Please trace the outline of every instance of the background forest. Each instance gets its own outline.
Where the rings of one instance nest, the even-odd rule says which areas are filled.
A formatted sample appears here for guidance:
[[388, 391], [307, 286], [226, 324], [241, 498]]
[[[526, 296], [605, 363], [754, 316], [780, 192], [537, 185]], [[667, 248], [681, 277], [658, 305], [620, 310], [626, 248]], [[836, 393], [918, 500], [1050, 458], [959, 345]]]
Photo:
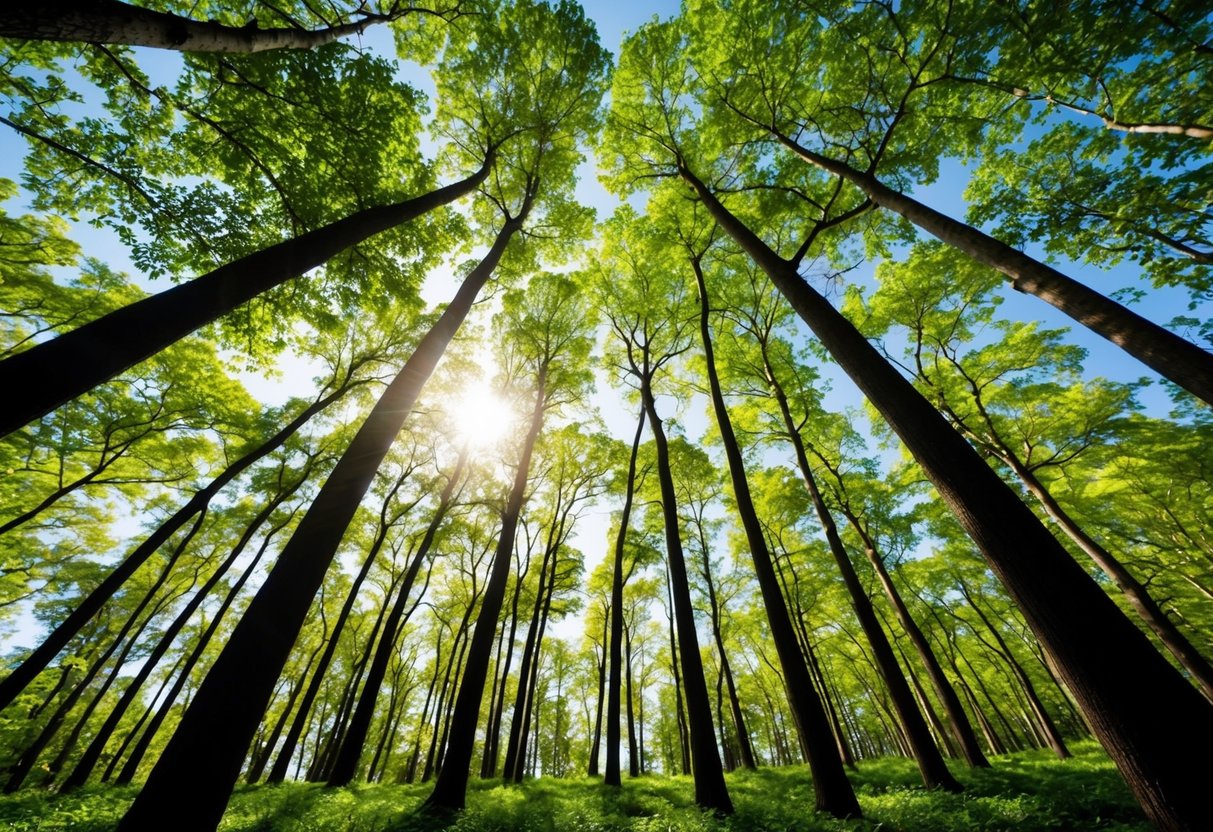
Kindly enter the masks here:
[[0, 567], [0, 819], [15, 829], [759, 829], [1209, 829], [1208, 769], [1178, 750], [1213, 748], [1213, 324], [1213, 18], [1204, 2], [685, 0], [681, 9], [516, 0], [43, 1], [0, 13]]

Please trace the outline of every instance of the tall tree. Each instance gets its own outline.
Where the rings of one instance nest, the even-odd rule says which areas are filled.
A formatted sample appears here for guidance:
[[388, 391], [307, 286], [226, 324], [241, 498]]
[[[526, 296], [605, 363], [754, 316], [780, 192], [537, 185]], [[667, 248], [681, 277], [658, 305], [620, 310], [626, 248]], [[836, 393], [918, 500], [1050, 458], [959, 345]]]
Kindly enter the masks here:
[[[1203, 812], [1201, 789], [1189, 768], [1178, 763], [1161, 739], [1179, 732], [1213, 737], [1213, 709], [1155, 650], [1031, 512], [946, 421], [799, 272], [799, 254], [789, 260], [774, 250], [718, 198], [704, 178], [717, 169], [697, 153], [689, 96], [693, 89], [676, 24], [651, 24], [627, 41], [616, 78], [608, 134], [615, 149], [613, 166], [617, 183], [636, 175], [677, 177], [683, 180], [730, 237], [759, 264], [830, 353], [900, 437], [1016, 601], [1043, 645], [1054, 657], [1065, 682], [1148, 814], [1160, 826], [1177, 829], [1198, 826]], [[1141, 690], [1122, 684], [1126, 675], [1159, 680], [1148, 698], [1164, 695], [1173, 706], [1164, 710], [1151, 707]]]

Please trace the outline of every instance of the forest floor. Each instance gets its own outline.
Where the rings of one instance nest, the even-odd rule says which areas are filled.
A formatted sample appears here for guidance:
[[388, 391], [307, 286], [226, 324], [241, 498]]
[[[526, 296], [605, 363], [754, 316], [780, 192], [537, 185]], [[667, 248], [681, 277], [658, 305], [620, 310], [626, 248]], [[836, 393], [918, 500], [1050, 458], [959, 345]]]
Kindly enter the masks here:
[[[952, 769], [967, 788], [963, 794], [929, 792], [917, 786], [917, 770], [910, 760], [888, 758], [861, 762], [852, 776], [865, 818], [858, 821], [837, 821], [810, 811], [814, 798], [805, 765], [728, 774], [728, 785], [737, 810], [731, 818], [721, 820], [694, 808], [691, 778], [653, 775], [625, 781], [621, 792], [606, 792], [598, 779], [540, 779], [505, 788], [496, 781], [472, 781], [466, 809], [453, 823], [422, 822], [413, 809], [429, 794], [430, 785], [376, 785], [331, 790], [314, 784], [238, 787], [220, 827], [221, 832], [423, 832], [444, 828], [454, 832], [754, 832], [892, 832], [969, 832], [973, 830], [1114, 830], [1118, 832], [1146, 832], [1150, 828], [1109, 758], [1092, 742], [1072, 744], [1076, 757], [1063, 762], [1044, 751], [996, 757], [990, 770]], [[106, 832], [114, 828], [137, 790], [91, 787], [63, 797], [34, 790], [0, 798], [0, 829], [20, 832]], [[165, 830], [173, 829], [172, 819], [166, 819]]]

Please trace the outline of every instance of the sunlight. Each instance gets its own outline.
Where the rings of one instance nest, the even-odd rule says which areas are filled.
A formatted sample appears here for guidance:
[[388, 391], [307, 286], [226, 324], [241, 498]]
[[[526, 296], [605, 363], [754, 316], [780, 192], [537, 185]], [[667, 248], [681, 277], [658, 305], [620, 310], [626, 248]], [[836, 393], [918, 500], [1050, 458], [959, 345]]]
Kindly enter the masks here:
[[479, 381], [467, 387], [457, 397], [453, 407], [452, 416], [459, 439], [470, 447], [487, 448], [493, 446], [504, 437], [515, 423], [516, 415], [508, 402], [503, 399], [485, 381]]

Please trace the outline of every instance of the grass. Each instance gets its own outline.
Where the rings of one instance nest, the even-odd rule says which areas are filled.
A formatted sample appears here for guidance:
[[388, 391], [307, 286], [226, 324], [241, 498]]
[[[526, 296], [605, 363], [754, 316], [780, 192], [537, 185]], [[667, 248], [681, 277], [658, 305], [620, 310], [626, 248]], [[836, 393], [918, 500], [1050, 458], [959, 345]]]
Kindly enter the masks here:
[[[240, 787], [234, 794], [220, 828], [224, 832], [435, 832], [639, 832], [971, 832], [1036, 832], [1040, 830], [1111, 830], [1115, 832], [1147, 832], [1149, 826], [1109, 759], [1094, 743], [1076, 743], [1075, 758], [1061, 763], [1046, 752], [1021, 753], [997, 759], [990, 770], [973, 771], [952, 767], [966, 788], [961, 795], [926, 791], [917, 786], [916, 766], [906, 759], [886, 759], [863, 762], [852, 776], [865, 817], [857, 821], [838, 821], [812, 812], [813, 792], [804, 766], [731, 773], [727, 779], [737, 814], [721, 820], [694, 807], [691, 778], [652, 776], [626, 781], [619, 792], [606, 791], [596, 779], [535, 780], [514, 788], [473, 780], [465, 811], [450, 823], [418, 818], [413, 812], [429, 793], [429, 785], [369, 786], [332, 790], [309, 784]], [[137, 790], [94, 787], [63, 796], [33, 791], [0, 798], [0, 829], [16, 832], [110, 832], [116, 825]]]

